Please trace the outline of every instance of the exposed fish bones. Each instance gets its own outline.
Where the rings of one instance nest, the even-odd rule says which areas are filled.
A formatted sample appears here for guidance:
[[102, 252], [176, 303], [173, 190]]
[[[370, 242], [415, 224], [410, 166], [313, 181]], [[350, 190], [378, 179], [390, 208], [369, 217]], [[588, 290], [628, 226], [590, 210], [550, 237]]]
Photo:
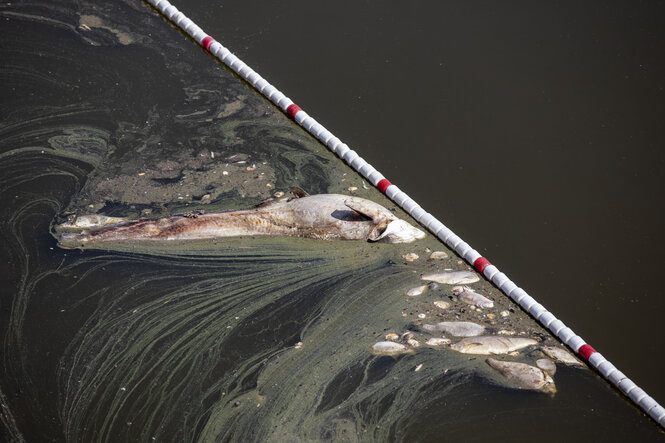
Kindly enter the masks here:
[[110, 242], [144, 240], [153, 241], [186, 240], [247, 236], [287, 236], [331, 240], [336, 239], [381, 241], [389, 243], [408, 243], [424, 237], [425, 233], [397, 217], [381, 205], [362, 198], [335, 194], [310, 195], [283, 201], [270, 202], [251, 209], [212, 213], [198, 213], [191, 215], [179, 215], [154, 219], [145, 219], [112, 224], [74, 234], [65, 232], [61, 236], [61, 244], [75, 247], [83, 243]]

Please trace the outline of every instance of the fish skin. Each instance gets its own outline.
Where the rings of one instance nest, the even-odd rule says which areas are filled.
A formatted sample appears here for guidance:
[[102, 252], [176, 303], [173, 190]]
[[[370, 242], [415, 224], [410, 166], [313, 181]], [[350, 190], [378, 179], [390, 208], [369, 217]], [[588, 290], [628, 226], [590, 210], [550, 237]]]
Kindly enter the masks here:
[[450, 345], [451, 349], [461, 353], [487, 355], [500, 354], [504, 354], [522, 349], [529, 346], [535, 345], [539, 342], [533, 339], [522, 337], [488, 336], [478, 336], [465, 338], [456, 343]]
[[492, 358], [487, 358], [486, 361], [490, 366], [498, 371], [519, 388], [538, 391], [545, 393], [552, 394], [556, 393], [556, 387], [551, 376], [538, 368], [524, 363], [503, 361]]
[[426, 324], [422, 325], [423, 329], [430, 331], [443, 332], [453, 336], [466, 337], [478, 336], [484, 332], [485, 328], [477, 323], [460, 321], [458, 322], [440, 322], [434, 325]]
[[494, 304], [492, 300], [485, 296], [481, 294], [477, 293], [470, 288], [466, 286], [456, 286], [452, 288], [452, 293], [458, 297], [461, 300], [468, 304], [477, 306], [481, 308], [493, 308]]
[[89, 243], [145, 240], [152, 241], [186, 240], [263, 235], [286, 236], [331, 240], [335, 239], [381, 241], [389, 243], [408, 243], [424, 237], [425, 233], [397, 217], [381, 205], [362, 198], [335, 194], [322, 194], [282, 201], [276, 201], [250, 209], [212, 213], [202, 213], [191, 216], [179, 215], [154, 219], [147, 219], [122, 222], [84, 231], [80, 233], [63, 233], [60, 237], [61, 247]]
[[475, 283], [480, 280], [477, 274], [473, 272], [464, 270], [458, 271], [444, 271], [436, 273], [430, 273], [422, 275], [420, 279], [427, 281], [433, 281], [438, 283], [454, 285]]

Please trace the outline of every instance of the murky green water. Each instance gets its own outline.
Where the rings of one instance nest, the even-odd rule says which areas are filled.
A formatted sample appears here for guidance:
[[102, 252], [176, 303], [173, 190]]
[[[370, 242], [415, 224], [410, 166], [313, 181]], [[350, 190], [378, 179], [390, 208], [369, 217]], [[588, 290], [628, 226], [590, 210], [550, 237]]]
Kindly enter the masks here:
[[[168, 215], [194, 209], [216, 210], [249, 207], [296, 184], [312, 193], [350, 191], [391, 208], [392, 204], [373, 189], [366, 189], [358, 176], [139, 1], [101, 6], [78, 2], [53, 6], [27, 3], [1, 6], [0, 200], [3, 268], [0, 272], [0, 337], [3, 341], [0, 392], [2, 436], [5, 440], [53, 441], [298, 441], [323, 440], [402, 441], [560, 439], [571, 437], [657, 439], [659, 430], [590, 371], [560, 367], [555, 377], [559, 392], [552, 396], [512, 389], [484, 363], [484, 358], [424, 346], [397, 357], [373, 355], [370, 346], [388, 334], [412, 330], [421, 342], [427, 337], [418, 322], [451, 319], [476, 320], [492, 330], [513, 329], [551, 345], [556, 342], [484, 281], [473, 286], [496, 301], [494, 312], [513, 309], [507, 319], [491, 318], [456, 301], [446, 312], [433, 308], [433, 300], [450, 300], [450, 289], [441, 286], [417, 297], [405, 297], [405, 290], [420, 284], [419, 274], [444, 268], [467, 269], [454, 255], [441, 261], [427, 260], [428, 250], [446, 250], [431, 237], [410, 246], [271, 238], [235, 239], [162, 245], [109, 245], [103, 250], [61, 250], [51, 234], [53, 225], [73, 213], [98, 212], [132, 217]], [[512, 358], [530, 363], [541, 355], [533, 349]], [[411, 264], [401, 256], [414, 251], [422, 257]]]

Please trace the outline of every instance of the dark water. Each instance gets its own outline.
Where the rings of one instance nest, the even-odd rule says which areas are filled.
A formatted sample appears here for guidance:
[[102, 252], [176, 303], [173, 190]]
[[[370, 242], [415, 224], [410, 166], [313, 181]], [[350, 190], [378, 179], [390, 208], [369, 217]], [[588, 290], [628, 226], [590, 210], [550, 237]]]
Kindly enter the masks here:
[[[256, 440], [469, 440], [658, 439], [661, 430], [592, 373], [564, 367], [557, 371], [555, 397], [507, 389], [479, 362], [428, 350], [399, 358], [371, 356], [368, 346], [389, 331], [402, 332], [426, 301], [404, 301], [403, 285], [415, 283], [422, 266], [396, 260], [408, 248], [257, 239], [161, 248], [63, 251], [48, 232], [54, 219], [72, 210], [134, 216], [168, 214], [193, 208], [220, 209], [249, 206], [295, 183], [313, 192], [342, 192], [352, 184], [365, 196], [390, 205], [326, 152], [141, 2], [40, 4], [27, 2], [0, 7], [2, 99], [0, 133], [3, 244], [0, 303], [2, 350], [2, 439], [35, 441]], [[658, 251], [663, 244], [662, 188], [663, 34], [658, 5], [591, 6], [514, 4], [510, 6], [377, 3], [318, 5], [190, 2], [182, 10], [359, 152], [388, 177], [489, 258], [660, 402], [665, 398], [665, 385], [660, 379]], [[512, 322], [532, 334], [541, 332], [517, 311]], [[493, 288], [480, 284], [504, 308], [510, 305]], [[431, 238], [417, 248], [437, 247]]]
[[327, 6], [300, 1], [246, 10], [246, 2], [222, 6], [200, 1], [186, 9], [194, 21], [226, 45], [366, 159], [391, 180], [494, 263], [661, 403], [665, 397], [665, 383], [657, 371], [664, 363], [660, 342], [663, 307], [661, 269], [663, 265], [665, 166], [665, 57], [665, 10], [661, 2], [576, 3], [572, 2], [476, 2], [469, 4], [446, 2], [349, 2]]

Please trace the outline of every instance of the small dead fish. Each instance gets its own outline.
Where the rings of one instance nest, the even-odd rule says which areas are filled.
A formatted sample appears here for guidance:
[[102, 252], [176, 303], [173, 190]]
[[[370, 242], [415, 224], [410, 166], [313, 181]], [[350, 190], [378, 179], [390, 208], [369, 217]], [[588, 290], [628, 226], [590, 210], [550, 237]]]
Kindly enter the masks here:
[[452, 288], [452, 293], [467, 304], [474, 305], [481, 308], [492, 308], [494, 305], [493, 301], [485, 296], [475, 292], [470, 288], [466, 286], [456, 286]]
[[557, 347], [551, 346], [546, 347], [542, 347], [541, 350], [549, 357], [558, 362], [569, 365], [583, 366], [583, 364], [569, 352], [564, 349]]
[[485, 328], [478, 324], [471, 322], [457, 321], [459, 322], [440, 322], [434, 325], [426, 324], [422, 326], [425, 330], [432, 331], [443, 332], [450, 335], [461, 337], [467, 337], [478, 336], [484, 332]]
[[406, 295], [411, 296], [417, 296], [422, 294], [428, 289], [428, 285], [424, 285], [416, 287], [410, 289], [406, 291]]
[[450, 343], [450, 339], [443, 337], [435, 337], [433, 338], [429, 338], [425, 343], [426, 345], [431, 346], [439, 346], [443, 345], [448, 344]]
[[459, 271], [444, 271], [436, 273], [430, 273], [422, 275], [420, 279], [427, 281], [434, 281], [438, 283], [454, 285], [463, 284], [470, 284], [479, 281], [479, 278], [477, 274], [470, 271], [463, 270]]
[[439, 300], [435, 301], [432, 303], [437, 307], [441, 309], [447, 309], [450, 305], [447, 301]]
[[505, 354], [522, 349], [529, 346], [535, 345], [539, 342], [533, 339], [521, 337], [489, 336], [479, 336], [477, 337], [469, 337], [450, 345], [451, 349], [461, 353], [489, 355], [492, 354]]
[[409, 349], [403, 344], [391, 341], [382, 341], [376, 343], [372, 346], [372, 350], [377, 354], [386, 355], [395, 355], [403, 353], [408, 352]]
[[431, 253], [430, 258], [431, 259], [444, 259], [448, 257], [448, 255], [446, 252], [442, 251], [435, 251]]
[[551, 376], [547, 374], [538, 368], [524, 363], [500, 361], [489, 357], [486, 361], [490, 366], [498, 371], [519, 388], [539, 391], [544, 393], [553, 394], [556, 392], [556, 387]]

